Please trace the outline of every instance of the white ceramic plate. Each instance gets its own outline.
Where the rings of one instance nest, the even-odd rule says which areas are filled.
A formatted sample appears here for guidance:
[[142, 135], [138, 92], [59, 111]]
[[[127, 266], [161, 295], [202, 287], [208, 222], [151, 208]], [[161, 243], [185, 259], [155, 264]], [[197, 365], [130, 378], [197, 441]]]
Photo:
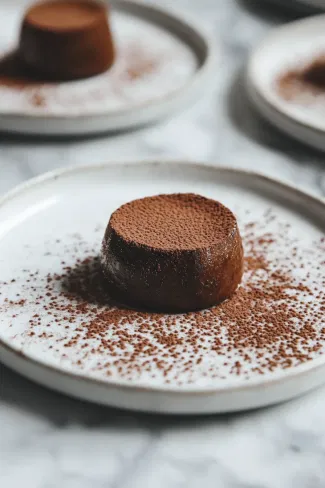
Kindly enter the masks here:
[[[146, 124], [171, 114], [193, 102], [202, 92], [216, 58], [215, 50], [208, 38], [189, 23], [162, 9], [132, 0], [117, 0], [111, 4], [111, 21], [117, 52], [116, 60], [112, 68], [106, 73], [89, 79], [66, 83], [25, 87], [5, 86], [0, 83], [0, 130], [38, 135], [77, 135], [124, 129]], [[5, 54], [12, 52], [17, 44], [20, 23], [26, 4], [6, 0], [0, 4], [0, 52], [3, 58]], [[0, 62], [0, 74], [4, 68]]]
[[253, 54], [249, 63], [247, 77], [248, 90], [252, 100], [262, 115], [279, 129], [300, 141], [325, 151], [325, 95], [315, 95], [304, 93], [298, 97], [294, 97], [289, 100], [281, 95], [277, 87], [277, 81], [280, 76], [291, 69], [300, 68], [325, 51], [323, 33], [325, 26], [325, 15], [320, 15], [291, 23], [274, 30]]
[[[267, 232], [284, 233], [285, 237], [276, 239], [268, 250], [268, 256], [275, 260], [286, 260], [294, 246], [307, 253], [306, 270], [300, 272], [310, 274], [307, 281], [320, 279], [319, 260], [325, 251], [318, 248], [325, 226], [325, 206], [323, 202], [274, 180], [248, 172], [182, 163], [138, 163], [134, 164], [110, 164], [53, 172], [30, 181], [6, 195], [0, 202], [0, 358], [3, 363], [25, 376], [48, 387], [73, 396], [107, 405], [153, 412], [199, 414], [240, 410], [267, 405], [297, 396], [323, 383], [325, 376], [325, 340], [307, 362], [273, 370], [258, 371], [268, 354], [254, 358], [255, 352], [249, 352], [253, 358], [251, 363], [242, 362], [244, 374], [237, 375], [232, 365], [242, 357], [236, 349], [229, 353], [228, 364], [224, 363], [225, 357], [207, 349], [202, 361], [196, 361], [203, 353], [184, 351], [184, 357], [172, 361], [173, 367], [167, 375], [155, 366], [154, 357], [149, 357], [148, 368], [133, 368], [132, 363], [124, 362], [120, 370], [112, 364], [126, 353], [116, 349], [114, 358], [106, 349], [103, 356], [97, 348], [102, 336], [74, 339], [81, 321], [92, 322], [82, 312], [79, 318], [72, 317], [61, 294], [63, 279], [56, 279], [66, 265], [74, 268], [76, 259], [98, 254], [105, 226], [112, 211], [125, 201], [138, 197], [166, 192], [195, 192], [221, 200], [236, 213], [242, 234], [250, 233], [255, 221], [254, 239], [264, 246]], [[122, 329], [131, 332], [136, 329], [152, 343], [156, 340], [156, 316], [149, 315], [144, 330], [139, 331], [135, 318], [128, 318]], [[176, 334], [181, 350], [188, 347], [187, 337], [180, 329], [180, 320], [185, 316], [176, 316], [176, 325], [163, 325], [165, 332]], [[49, 317], [46, 308], [53, 299], [64, 306], [62, 310]], [[104, 336], [110, 344], [115, 343], [114, 326], [105, 326]], [[203, 342], [210, 337], [199, 324], [197, 330]], [[164, 344], [158, 358], [163, 360], [168, 349]], [[184, 365], [189, 358], [194, 364], [189, 373]], [[54, 290], [49, 297], [46, 287], [54, 284]], [[250, 246], [249, 236], [244, 239], [246, 252]], [[229, 345], [227, 335], [222, 338], [226, 350]], [[79, 302], [70, 299], [68, 305], [78, 306]], [[203, 315], [193, 315], [194, 322]], [[127, 375], [122, 371], [132, 365]], [[316, 326], [321, 330], [325, 323], [320, 323]], [[89, 327], [82, 326], [82, 335]], [[164, 322], [169, 316], [161, 316]], [[48, 274], [55, 278], [49, 280]]]

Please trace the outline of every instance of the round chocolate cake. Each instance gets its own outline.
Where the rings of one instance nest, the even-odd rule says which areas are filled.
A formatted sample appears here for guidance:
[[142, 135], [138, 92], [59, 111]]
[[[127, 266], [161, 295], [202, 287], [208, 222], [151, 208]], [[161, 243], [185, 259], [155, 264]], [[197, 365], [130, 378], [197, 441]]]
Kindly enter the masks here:
[[89, 77], [105, 72], [112, 64], [114, 59], [114, 46], [108, 22], [108, 12], [104, 4], [93, 0], [51, 0], [34, 4], [26, 13], [22, 23], [19, 46], [19, 55], [24, 65], [36, 74], [50, 80], [70, 80]]
[[224, 300], [233, 294], [241, 280], [243, 272], [243, 247], [235, 216], [230, 210], [218, 202], [195, 194], [172, 194], [149, 197], [133, 201], [122, 206], [113, 213], [108, 224], [103, 241], [101, 258], [108, 288], [112, 296], [121, 303], [138, 308], [171, 313], [191, 311], [210, 307]]

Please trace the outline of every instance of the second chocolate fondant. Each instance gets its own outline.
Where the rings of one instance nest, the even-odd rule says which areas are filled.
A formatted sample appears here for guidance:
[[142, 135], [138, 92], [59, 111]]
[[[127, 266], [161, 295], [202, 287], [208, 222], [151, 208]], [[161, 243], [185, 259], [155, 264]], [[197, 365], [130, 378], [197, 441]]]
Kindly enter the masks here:
[[22, 24], [19, 47], [20, 58], [25, 65], [39, 76], [55, 80], [69, 80], [89, 77], [106, 71], [114, 61], [114, 46], [109, 26], [107, 9], [103, 3], [92, 0], [51, 0], [38, 3], [31, 7], [26, 13]]
[[133, 306], [157, 311], [172, 312], [183, 312], [207, 308], [220, 302], [232, 295], [241, 281], [243, 270], [243, 247], [235, 216], [230, 210], [218, 202], [195, 194], [171, 194], [139, 199], [124, 205], [112, 214], [104, 236], [102, 248], [102, 262], [110, 292], [118, 301]]

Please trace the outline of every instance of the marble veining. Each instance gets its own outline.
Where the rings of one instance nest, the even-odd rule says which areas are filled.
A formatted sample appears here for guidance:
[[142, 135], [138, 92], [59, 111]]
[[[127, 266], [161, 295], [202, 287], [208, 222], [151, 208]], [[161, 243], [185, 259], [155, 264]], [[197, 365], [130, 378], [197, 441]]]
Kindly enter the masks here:
[[[324, 488], [325, 484], [324, 456], [325, 452], [325, 388], [294, 401], [267, 409], [234, 415], [183, 418], [129, 413], [88, 404], [62, 396], [35, 385], [0, 365], [0, 488], [51, 488], [195, 488], [201, 486], [210, 488]], [[79, 163], [96, 163], [102, 161], [130, 161], [136, 159], [188, 159], [259, 170], [297, 185], [319, 196], [325, 196], [325, 169], [324, 156], [286, 138], [264, 123], [250, 106], [245, 95], [243, 79], [243, 68], [250, 50], [257, 45], [271, 27], [294, 18], [294, 14], [264, 5], [264, 1], [218, 0], [154, 0], [153, 2], [189, 14], [211, 34], [222, 55], [210, 87], [201, 101], [181, 114], [158, 125], [127, 133], [72, 140], [42, 140], [0, 135], [0, 194], [31, 177], [58, 167], [67, 167]]]

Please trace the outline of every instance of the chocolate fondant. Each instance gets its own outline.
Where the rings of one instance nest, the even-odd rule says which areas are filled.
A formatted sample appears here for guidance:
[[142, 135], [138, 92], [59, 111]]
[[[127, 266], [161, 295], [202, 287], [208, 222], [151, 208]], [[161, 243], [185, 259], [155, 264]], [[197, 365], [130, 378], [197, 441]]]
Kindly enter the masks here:
[[241, 281], [243, 270], [243, 247], [235, 216], [230, 210], [218, 202], [195, 194], [172, 194], [145, 198], [133, 201], [122, 206], [113, 213], [108, 224], [103, 241], [101, 257], [108, 288], [113, 297], [122, 303], [139, 308], [143, 308], [160, 312], [183, 312], [207, 308], [220, 302], [232, 295]]
[[22, 61], [26, 66], [37, 74], [53, 80], [69, 80], [89, 77], [104, 72], [112, 65], [114, 58], [114, 47], [108, 21], [107, 9], [103, 4], [93, 0], [52, 0], [35, 4], [26, 13], [22, 23], [19, 47], [19, 54]]

